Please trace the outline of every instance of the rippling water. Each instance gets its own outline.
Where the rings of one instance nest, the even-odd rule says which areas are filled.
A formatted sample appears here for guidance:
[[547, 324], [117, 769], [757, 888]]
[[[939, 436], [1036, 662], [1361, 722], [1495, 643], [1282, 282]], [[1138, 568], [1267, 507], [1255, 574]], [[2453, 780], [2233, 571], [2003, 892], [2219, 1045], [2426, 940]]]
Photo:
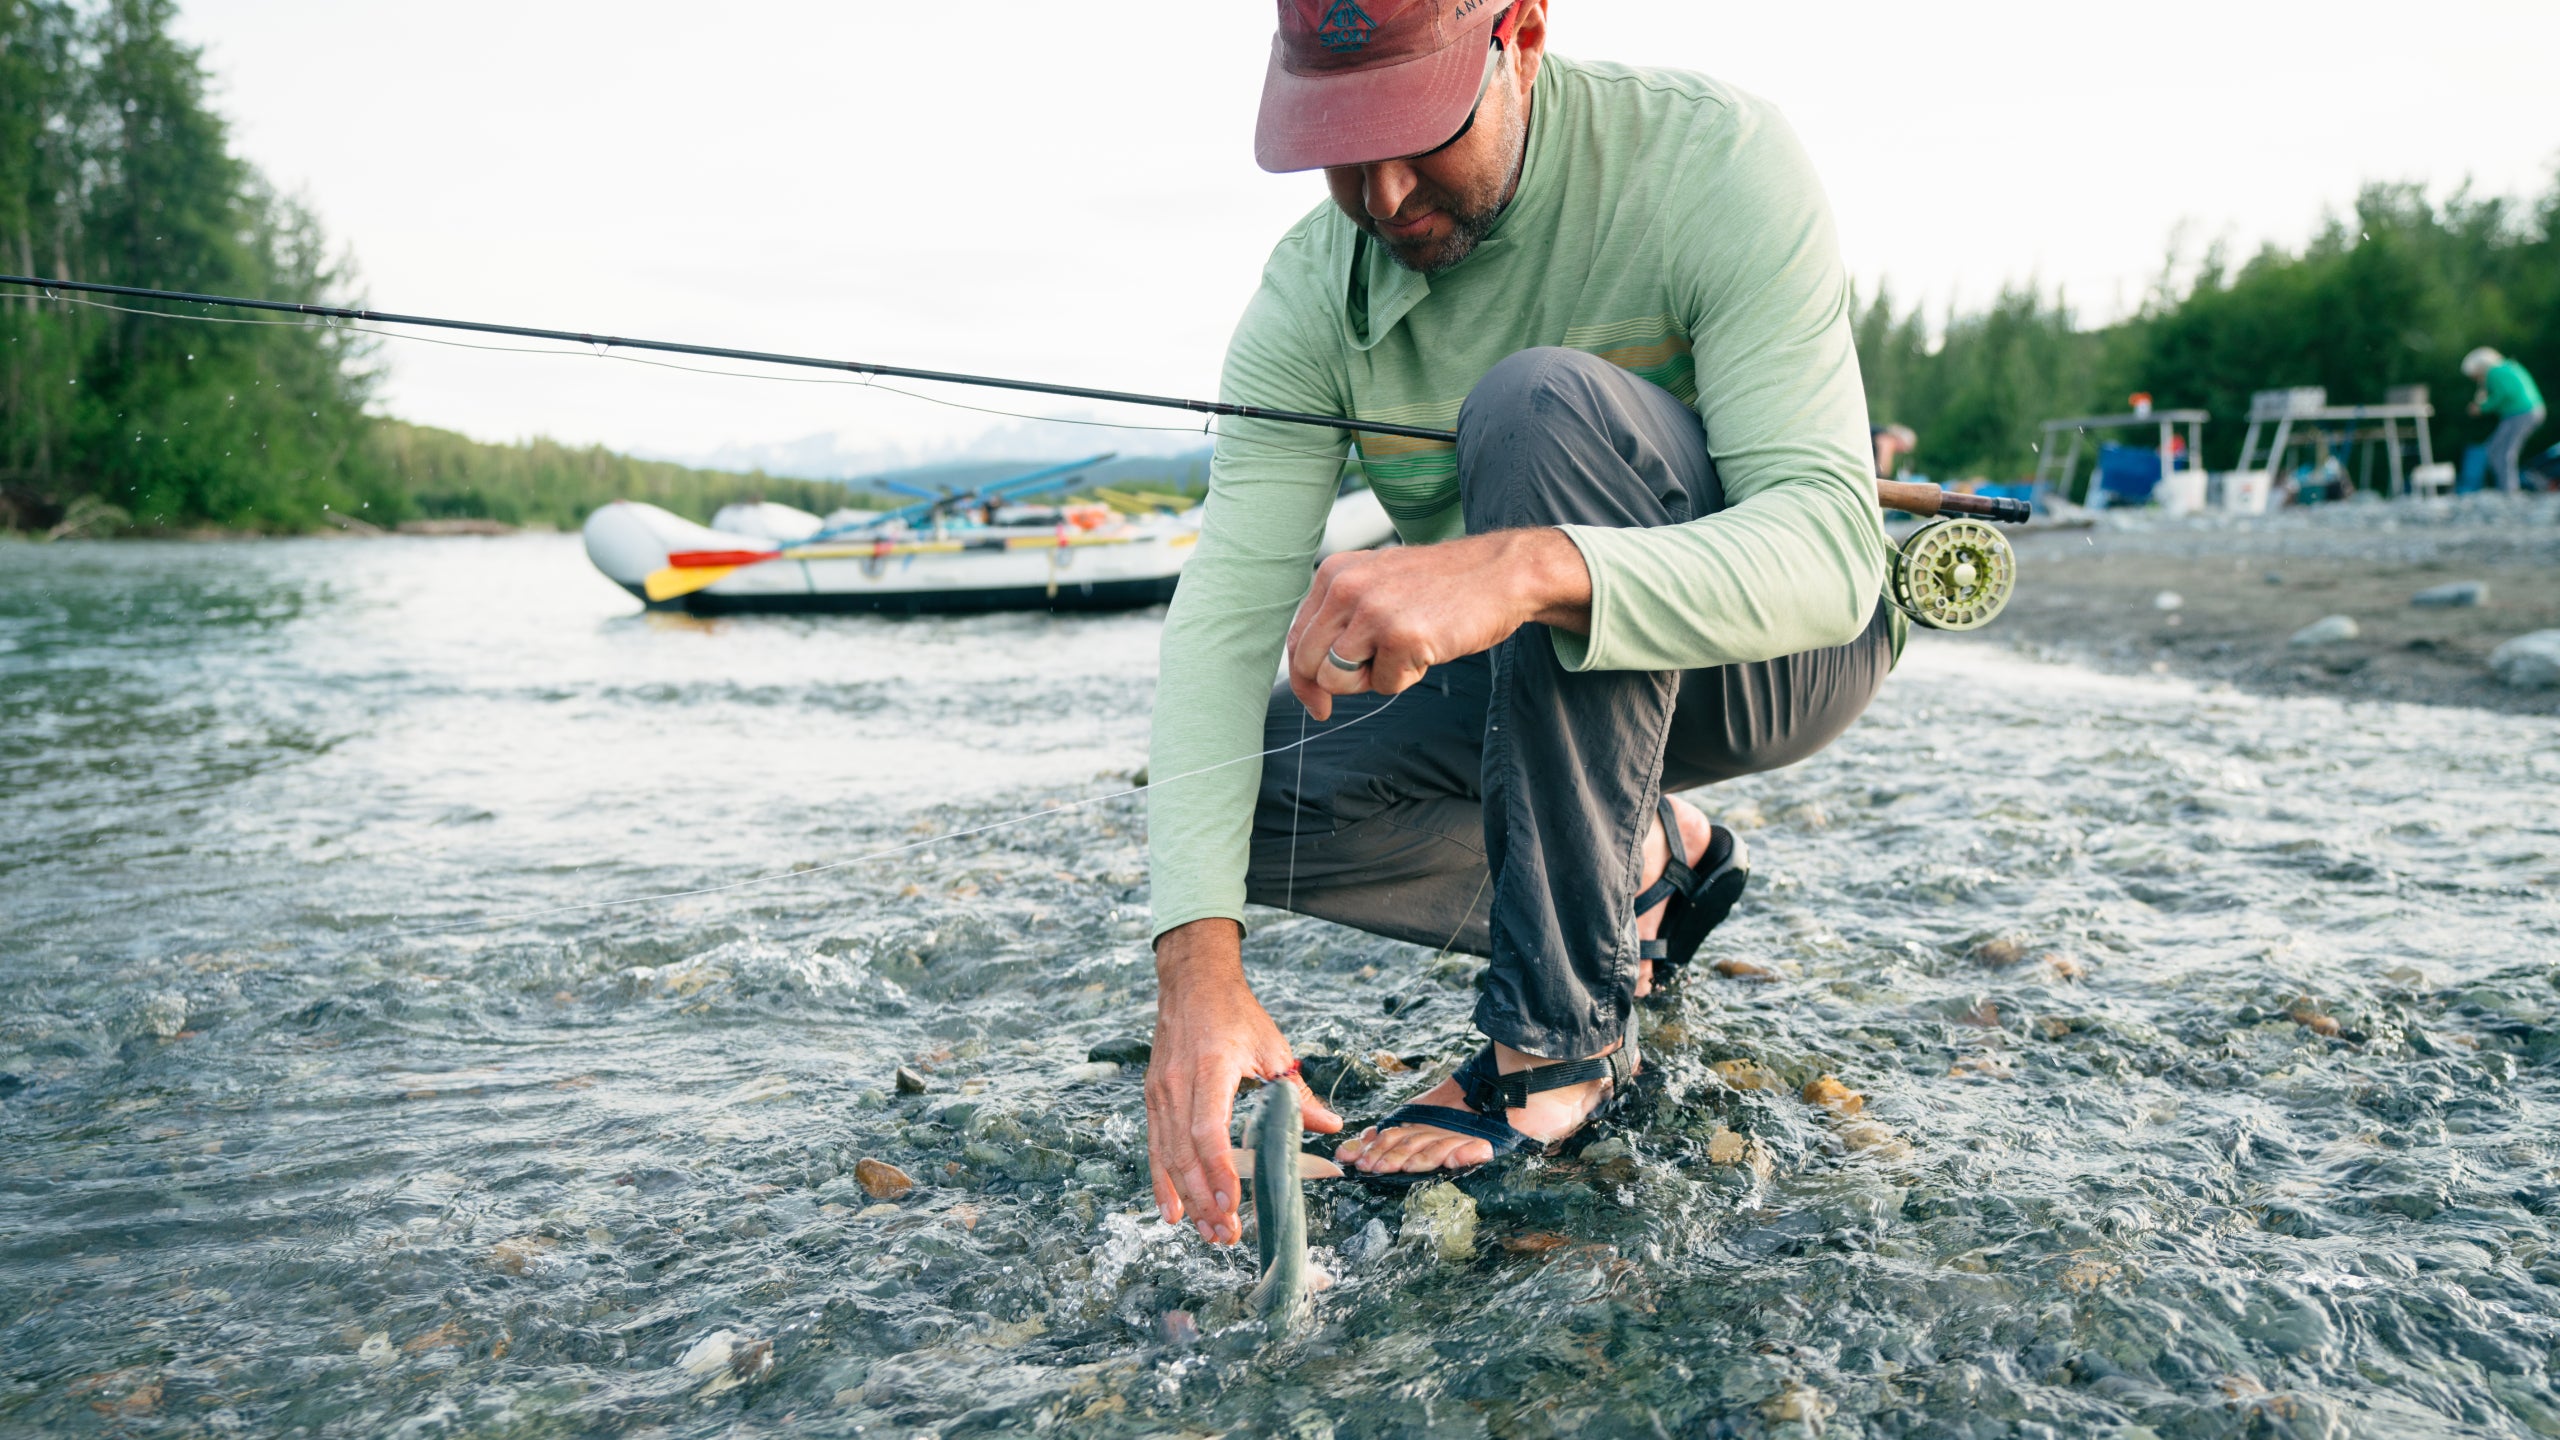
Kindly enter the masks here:
[[[1339, 1280], [1299, 1339], [1269, 1345], [1243, 1306], [1251, 1252], [1214, 1252], [1147, 1219], [1139, 1074], [1085, 1061], [1151, 1023], [1140, 808], [1133, 799], [757, 888], [424, 934], [404, 930], [787, 872], [1123, 788], [1144, 750], [1155, 618], [679, 621], [636, 615], [562, 537], [558, 539], [0, 548], [0, 1432], [132, 1435], [2085, 1435], [2554, 1435], [2560, 1193], [2560, 727], [2545, 719], [2253, 698], [2046, 668], [1923, 637], [1873, 715], [1818, 761], [1700, 797], [1753, 833], [1761, 880], [1710, 953], [1744, 974], [1702, 978], [1653, 1030], [1645, 1103], [1582, 1154], [1467, 1182], [1479, 1215], [1471, 1260], [1409, 1242], [1397, 1201], [1339, 1185], [1311, 1195], [1310, 1228]], [[1467, 1050], [1468, 964], [1276, 916], [1248, 944], [1256, 984], [1303, 1051], [1453, 1058]], [[880, 1202], [853, 1174], [865, 1157], [902, 1167], [915, 1189]], [[1337, 1098], [1369, 1116], [1401, 1087], [1354, 1068]], [[931, 1094], [897, 1094], [897, 1064], [927, 1072]], [[1861, 1099], [1802, 1099], [1826, 1075]]]

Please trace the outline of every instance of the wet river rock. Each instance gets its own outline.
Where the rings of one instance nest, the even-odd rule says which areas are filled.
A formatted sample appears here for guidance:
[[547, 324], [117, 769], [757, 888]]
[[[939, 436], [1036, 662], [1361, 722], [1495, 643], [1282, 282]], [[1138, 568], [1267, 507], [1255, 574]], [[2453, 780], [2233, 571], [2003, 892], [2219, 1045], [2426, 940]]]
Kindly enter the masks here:
[[2489, 604], [2490, 588], [2484, 581], [2460, 581], [2424, 588], [2411, 596], [2411, 605], [2424, 608], [2471, 608]]
[[1151, 1040], [1143, 1037], [1125, 1037], [1098, 1042], [1089, 1048], [1086, 1057], [1087, 1061], [1126, 1066], [1144, 1066], [1150, 1063], [1152, 1054]]
[[2496, 678], [2512, 689], [2532, 691], [2560, 688], [2560, 630], [2542, 630], [2504, 641], [2490, 654], [2489, 665]]
[[2288, 642], [2292, 646], [2302, 648], [2315, 648], [2335, 645], [2358, 639], [2362, 629], [2352, 617], [2344, 615], [2331, 615], [2304, 626], [2291, 635]]
[[1384, 1079], [1375, 1064], [1361, 1058], [1314, 1052], [1300, 1055], [1300, 1077], [1316, 1097], [1332, 1103], [1362, 1100], [1376, 1092]]
[[913, 1190], [915, 1182], [900, 1168], [878, 1159], [866, 1157], [857, 1162], [855, 1169], [856, 1178], [866, 1193], [876, 1200], [893, 1200], [901, 1198]]
[[1462, 1263], [1474, 1255], [1478, 1211], [1475, 1200], [1456, 1186], [1445, 1181], [1421, 1185], [1408, 1192], [1403, 1204], [1403, 1224], [1399, 1239], [1446, 1263]]

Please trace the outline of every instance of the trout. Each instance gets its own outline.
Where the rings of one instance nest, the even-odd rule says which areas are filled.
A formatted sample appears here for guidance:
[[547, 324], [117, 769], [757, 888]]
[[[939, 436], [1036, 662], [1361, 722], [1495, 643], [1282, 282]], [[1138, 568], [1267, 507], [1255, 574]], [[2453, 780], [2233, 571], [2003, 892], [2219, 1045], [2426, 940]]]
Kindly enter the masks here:
[[1296, 1086], [1283, 1082], [1265, 1086], [1251, 1125], [1252, 1193], [1255, 1207], [1261, 1279], [1251, 1299], [1275, 1334], [1287, 1334], [1305, 1315], [1312, 1290], [1299, 1141], [1301, 1116]]

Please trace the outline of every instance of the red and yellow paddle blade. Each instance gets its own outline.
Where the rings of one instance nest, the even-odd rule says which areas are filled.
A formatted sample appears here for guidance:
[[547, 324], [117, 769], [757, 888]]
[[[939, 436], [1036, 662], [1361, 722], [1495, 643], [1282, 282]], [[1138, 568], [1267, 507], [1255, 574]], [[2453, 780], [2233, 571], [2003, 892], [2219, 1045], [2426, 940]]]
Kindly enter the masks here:
[[652, 603], [660, 603], [694, 593], [717, 583], [741, 567], [732, 565], [713, 567], [667, 567], [654, 572], [645, 578], [643, 588], [646, 599]]
[[647, 601], [658, 603], [688, 595], [717, 583], [740, 568], [776, 558], [780, 551], [680, 551], [669, 555], [669, 565], [645, 577], [643, 588]]

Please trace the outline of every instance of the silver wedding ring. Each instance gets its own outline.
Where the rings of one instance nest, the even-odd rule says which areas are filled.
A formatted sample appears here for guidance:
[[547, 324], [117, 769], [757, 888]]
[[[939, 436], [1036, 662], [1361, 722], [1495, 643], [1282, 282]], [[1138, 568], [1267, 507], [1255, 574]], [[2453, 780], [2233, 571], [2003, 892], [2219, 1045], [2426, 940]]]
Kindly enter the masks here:
[[1368, 664], [1367, 660], [1352, 661], [1341, 656], [1329, 646], [1324, 656], [1330, 665], [1343, 671], [1356, 673]]

